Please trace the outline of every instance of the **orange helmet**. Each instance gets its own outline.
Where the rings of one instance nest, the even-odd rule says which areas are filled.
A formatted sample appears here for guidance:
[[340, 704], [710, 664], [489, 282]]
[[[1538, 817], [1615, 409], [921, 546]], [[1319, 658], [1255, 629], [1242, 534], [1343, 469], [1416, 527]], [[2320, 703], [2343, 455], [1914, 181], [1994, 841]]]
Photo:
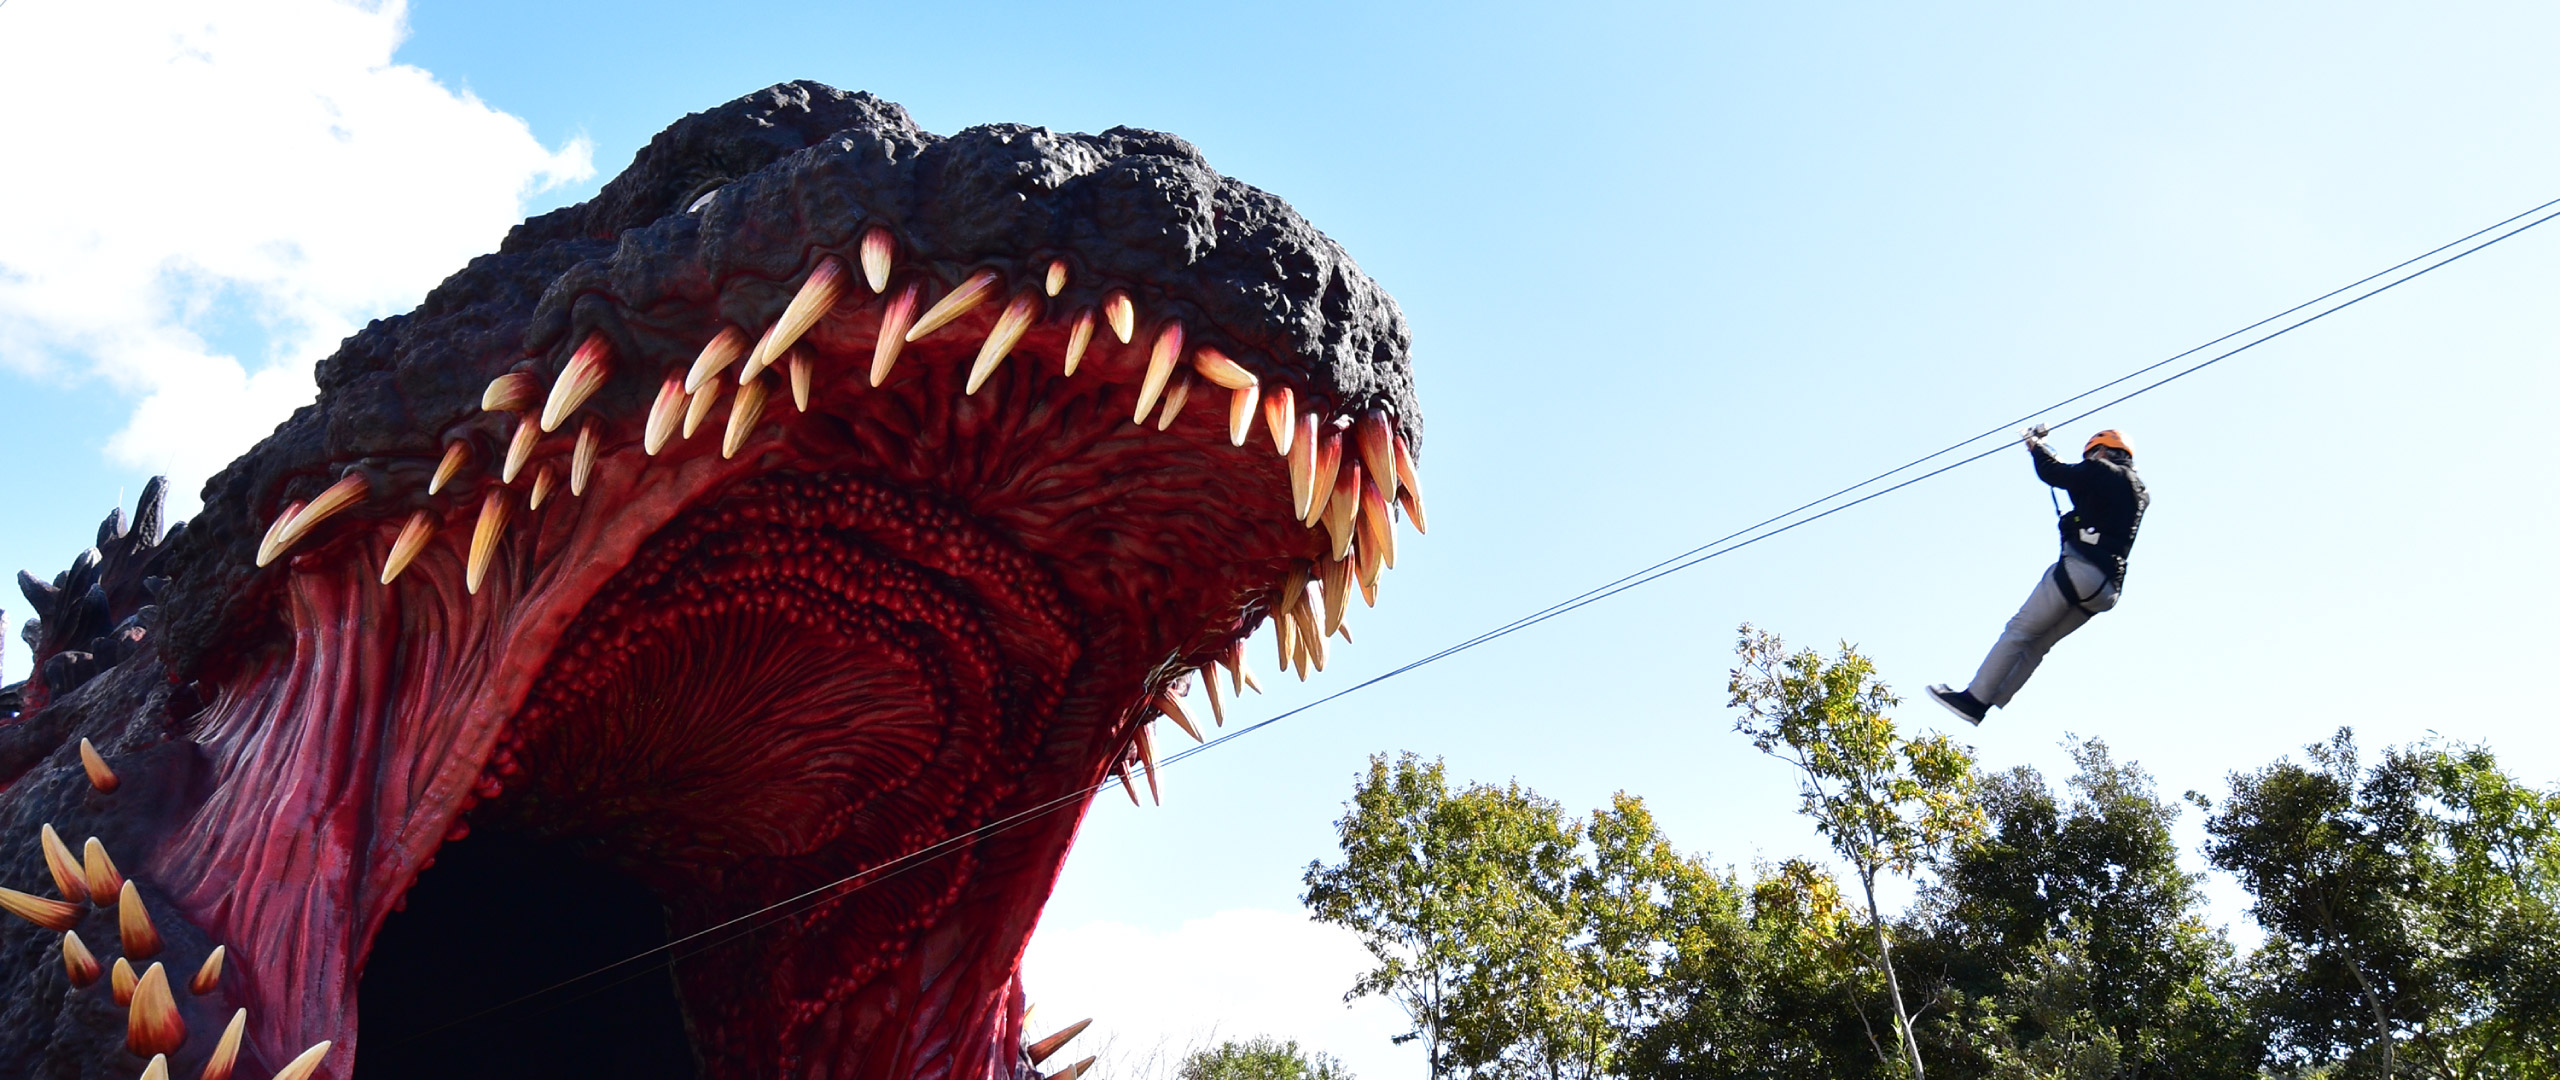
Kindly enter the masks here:
[[2103, 447], [2119, 450], [2129, 458], [2133, 456], [2134, 452], [2128, 439], [2117, 430], [2108, 429], [2097, 432], [2090, 438], [2084, 448], [2084, 456]]

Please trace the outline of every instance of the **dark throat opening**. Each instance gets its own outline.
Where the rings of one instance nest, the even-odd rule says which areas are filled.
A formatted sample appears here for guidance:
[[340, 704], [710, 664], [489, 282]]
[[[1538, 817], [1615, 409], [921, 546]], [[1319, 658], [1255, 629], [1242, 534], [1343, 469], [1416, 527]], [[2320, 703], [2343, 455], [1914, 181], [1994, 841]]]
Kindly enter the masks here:
[[650, 889], [625, 875], [581, 857], [568, 845], [505, 832], [482, 831], [443, 846], [408, 896], [407, 909], [390, 915], [376, 939], [359, 985], [359, 1036], [355, 1080], [471, 1077], [481, 1080], [609, 1075], [624, 1080], [694, 1080], [700, 1073], [670, 968], [661, 954], [457, 1025], [456, 1021], [663, 945], [668, 941], [665, 907]]

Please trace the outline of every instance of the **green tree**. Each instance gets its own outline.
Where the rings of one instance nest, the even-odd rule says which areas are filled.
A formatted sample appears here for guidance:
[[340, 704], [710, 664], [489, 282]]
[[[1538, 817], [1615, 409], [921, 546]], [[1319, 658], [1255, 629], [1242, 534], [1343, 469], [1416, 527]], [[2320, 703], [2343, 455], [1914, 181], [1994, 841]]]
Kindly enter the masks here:
[[1265, 1036], [1241, 1042], [1229, 1040], [1213, 1048], [1195, 1051], [1187, 1055], [1176, 1071], [1176, 1080], [1353, 1080], [1353, 1075], [1328, 1054], [1303, 1052], [1294, 1040], [1282, 1041]]
[[1918, 1039], [1893, 965], [1891, 945], [1875, 895], [1875, 880], [1884, 873], [1910, 874], [1980, 826], [1972, 760], [1966, 749], [1940, 734], [1903, 738], [1884, 711], [1900, 702], [1875, 675], [1872, 662], [1845, 645], [1828, 661], [1812, 649], [1789, 654], [1779, 636], [1744, 624], [1736, 651], [1740, 661], [1728, 681], [1732, 705], [1745, 713], [1735, 726], [1761, 751], [1796, 765], [1800, 780], [1801, 809], [1856, 873], [1863, 893], [1879, 970], [1893, 1009], [1898, 1050], [1915, 1080], [1924, 1076]]
[[1358, 980], [1346, 997], [1387, 996], [1405, 1009], [1414, 1027], [1397, 1041], [1421, 1040], [1434, 1078], [1468, 1072], [1501, 1072], [1521, 1044], [1553, 1040], [1545, 1028], [1560, 1011], [1555, 1001], [1576, 992], [1564, 950], [1571, 919], [1566, 898], [1578, 834], [1556, 805], [1515, 784], [1449, 791], [1443, 765], [1406, 753], [1393, 762], [1376, 755], [1337, 826], [1343, 859], [1338, 865], [1309, 864], [1304, 901], [1316, 919], [1354, 930], [1377, 965]]
[[2350, 1076], [2390, 1077], [2406, 1072], [2450, 1078], [2556, 1075], [2560, 1070], [2552, 1033], [2560, 969], [2552, 947], [2554, 896], [2560, 893], [2560, 842], [2551, 824], [2560, 803], [2517, 785], [2479, 748], [2424, 746], [2388, 750], [2372, 768], [2363, 767], [2349, 729], [2307, 749], [2308, 765], [2287, 760], [2231, 779], [2231, 796], [2207, 821], [2210, 860], [2240, 878], [2270, 939], [2253, 962], [2266, 984], [2260, 1008], [2296, 1065], [2334, 1064]]
[[1672, 894], [1666, 915], [1668, 947], [1651, 1023], [1630, 1038], [1622, 1075], [1669, 1080], [1721, 1080], [1737, 1076], [1763, 1080], [1858, 1080], [1897, 1062], [1865, 1021], [1861, 1002], [1881, 989], [1862, 940], [1866, 929], [1841, 898], [1837, 883], [1826, 870], [1799, 859], [1763, 869], [1747, 887], [1723, 875], [1708, 874]]
[[2198, 875], [2182, 869], [2172, 831], [2179, 808], [2158, 796], [2148, 775], [2132, 763], [2117, 763], [2097, 739], [2066, 743], [2077, 767], [2061, 800], [2034, 769], [2020, 767], [1984, 778], [1980, 795], [1987, 828], [1950, 851], [1916, 918], [1925, 935], [1914, 962], [1943, 971], [1957, 1011], [1937, 1041], [1969, 1074], [2168, 1078], [2254, 1077], [2260, 1052], [2246, 1019], [2238, 967], [2226, 935], [2206, 922]]
[[2560, 794], [2533, 791], [2500, 769], [2490, 751], [2478, 746], [2426, 747], [2406, 756], [2436, 812], [2440, 849], [2431, 873], [2430, 897], [2441, 905], [2444, 937], [2457, 944], [2447, 963], [2453, 977], [2469, 988], [2464, 995], [2472, 1015], [2465, 1037], [2478, 1075], [2560, 1076]]

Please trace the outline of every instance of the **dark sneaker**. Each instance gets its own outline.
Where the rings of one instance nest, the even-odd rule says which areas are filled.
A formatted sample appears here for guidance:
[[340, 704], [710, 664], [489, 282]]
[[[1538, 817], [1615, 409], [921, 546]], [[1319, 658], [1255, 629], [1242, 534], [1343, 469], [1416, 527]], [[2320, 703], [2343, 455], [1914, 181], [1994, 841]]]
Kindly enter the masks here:
[[1987, 714], [1989, 706], [1975, 698], [1966, 690], [1954, 689], [1942, 683], [1927, 688], [1927, 692], [1937, 703], [1966, 720], [1970, 724], [1979, 725]]

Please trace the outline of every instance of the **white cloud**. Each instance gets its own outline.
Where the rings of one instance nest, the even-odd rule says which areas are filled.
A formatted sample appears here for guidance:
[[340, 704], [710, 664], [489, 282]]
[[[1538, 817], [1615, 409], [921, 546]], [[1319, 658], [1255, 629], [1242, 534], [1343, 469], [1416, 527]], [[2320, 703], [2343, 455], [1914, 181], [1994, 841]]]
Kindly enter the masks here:
[[1095, 1026], [1067, 1049], [1073, 1057], [1101, 1054], [1106, 1075], [1136, 1080], [1170, 1076], [1183, 1051], [1223, 1041], [1265, 1035], [1297, 1041], [1303, 1049], [1330, 1053], [1366, 1080], [1423, 1074], [1422, 1055], [1413, 1045], [1393, 1046], [1388, 1039], [1409, 1027], [1400, 1008], [1379, 998], [1366, 998], [1346, 1009], [1341, 996], [1371, 963], [1349, 930], [1313, 922], [1302, 913], [1240, 908], [1189, 921], [1166, 933], [1107, 921], [1037, 932], [1023, 961], [1026, 993], [1037, 1012], [1030, 1023], [1032, 1038], [1090, 1016]]
[[301, 0], [15, 0], [0, 10], [0, 145], [11, 149], [0, 175], [0, 231], [0, 364], [31, 377], [104, 380], [138, 401], [130, 423], [106, 447], [120, 464], [169, 473], [182, 497], [312, 396], [311, 364], [368, 319], [407, 309], [468, 258], [492, 249], [534, 193], [593, 175], [585, 140], [549, 150], [520, 121], [391, 58], [406, 34], [405, 4]]

